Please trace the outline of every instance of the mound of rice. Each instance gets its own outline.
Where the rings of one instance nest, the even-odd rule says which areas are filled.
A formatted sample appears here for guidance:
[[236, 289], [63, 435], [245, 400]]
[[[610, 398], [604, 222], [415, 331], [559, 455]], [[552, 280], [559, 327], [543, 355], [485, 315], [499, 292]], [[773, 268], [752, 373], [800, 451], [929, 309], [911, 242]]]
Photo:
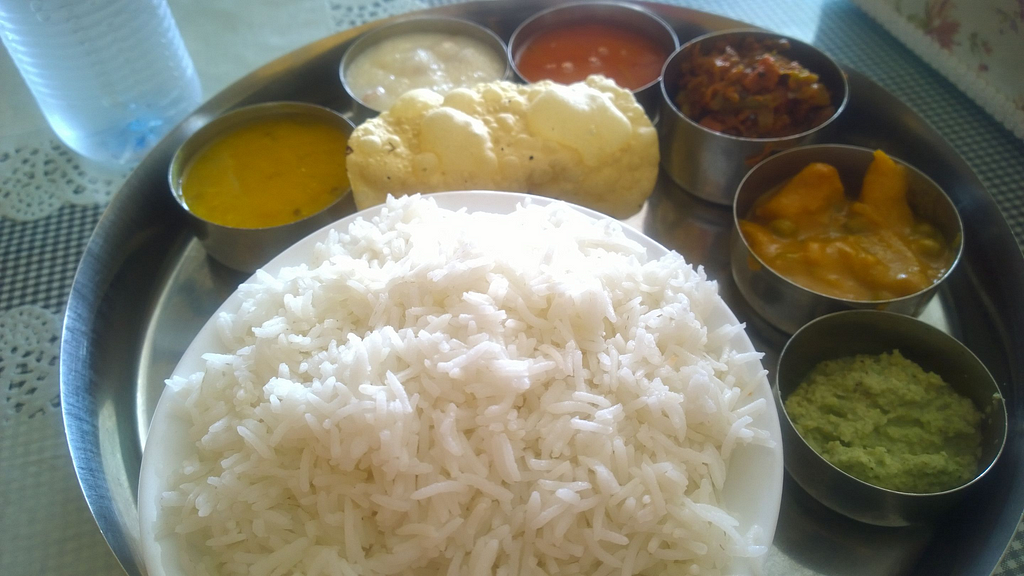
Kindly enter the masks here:
[[766, 432], [749, 426], [765, 401], [747, 402], [757, 379], [736, 377], [757, 353], [738, 354], [724, 344], [741, 326], [728, 326], [709, 332], [703, 320], [719, 299], [715, 285], [674, 253], [654, 261], [612, 221], [596, 222], [563, 204], [523, 206], [512, 215], [470, 214], [439, 209], [431, 198], [390, 199], [380, 216], [331, 233], [308, 265], [284, 269], [275, 277], [261, 271], [240, 289], [244, 301], [236, 312], [219, 315], [217, 325], [227, 353], [205, 353], [205, 372], [168, 381], [190, 422], [195, 451], [161, 501], [165, 526], [203, 554], [190, 560], [196, 575], [547, 575], [716, 574], [734, 557], [763, 554], [754, 530], [740, 534], [737, 521], [717, 505], [731, 451], [740, 444], [772, 444]]

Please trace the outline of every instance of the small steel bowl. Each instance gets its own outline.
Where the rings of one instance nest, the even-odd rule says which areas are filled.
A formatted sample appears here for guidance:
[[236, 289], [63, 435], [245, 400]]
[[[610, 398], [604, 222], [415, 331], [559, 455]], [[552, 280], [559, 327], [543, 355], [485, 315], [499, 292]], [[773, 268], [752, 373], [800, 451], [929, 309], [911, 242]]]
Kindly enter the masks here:
[[[846, 77], [836, 62], [812, 45], [774, 33], [752, 30], [732, 30], [707, 34], [684, 44], [666, 61], [660, 85], [661, 103], [659, 134], [662, 167], [679, 186], [690, 193], [714, 203], [727, 205], [732, 202], [737, 185], [752, 167], [774, 153], [823, 138], [822, 134], [844, 110], [848, 101], [849, 89]], [[679, 88], [681, 71], [680, 64], [695, 51], [721, 40], [732, 43], [748, 37], [766, 40], [786, 39], [791, 48], [783, 54], [816, 74], [831, 94], [834, 114], [822, 124], [799, 134], [775, 138], [752, 138], [733, 136], [706, 128], [681, 112], [674, 100]]]
[[[599, 22], [637, 32], [657, 43], [670, 55], [679, 47], [678, 37], [671, 26], [658, 16], [637, 5], [622, 2], [604, 1], [566, 4], [547, 9], [533, 15], [517, 27], [510, 38], [508, 46], [508, 58], [517, 77], [524, 82], [534, 82], [541, 79], [530, 79], [523, 76], [516, 64], [520, 54], [538, 34], [551, 28], [571, 24]], [[652, 120], [657, 118], [659, 107], [659, 77], [632, 92]]]
[[375, 28], [360, 36], [344, 53], [339, 66], [339, 72], [342, 86], [353, 102], [352, 115], [357, 124], [382, 112], [366, 103], [355, 94], [348, 81], [348, 73], [353, 61], [373, 46], [388, 39], [411, 33], [438, 33], [465, 36], [479, 41], [492, 50], [499, 59], [505, 62], [505, 69], [500, 79], [504, 80], [511, 77], [512, 69], [507, 59], [505, 42], [491, 30], [479, 24], [464, 19], [444, 17], [411, 17]]
[[[350, 190], [346, 190], [339, 199], [319, 212], [290, 223], [262, 228], [238, 228], [214, 223], [197, 216], [187, 207], [182, 194], [182, 178], [190, 162], [218, 137], [257, 119], [273, 116], [289, 116], [320, 119], [344, 132], [348, 138], [354, 129], [354, 125], [337, 111], [311, 104], [296, 102], [272, 102], [238, 108], [212, 120], [189, 137], [178, 149], [172, 159], [168, 175], [171, 192], [186, 214], [192, 228], [208, 254], [216, 260], [231, 268], [245, 272], [253, 272], [290, 245], [316, 230], [356, 210]], [[343, 156], [338, 162], [346, 161]]]
[[914, 214], [934, 225], [943, 235], [954, 252], [954, 259], [946, 273], [930, 286], [916, 293], [888, 300], [851, 300], [823, 294], [798, 285], [770, 268], [752, 251], [739, 230], [739, 221], [748, 215], [757, 199], [786, 181], [812, 162], [826, 162], [837, 168], [847, 194], [859, 194], [864, 174], [873, 159], [874, 150], [846, 145], [815, 145], [788, 150], [771, 157], [754, 167], [738, 186], [733, 207], [734, 226], [731, 243], [731, 267], [738, 289], [754, 310], [770, 323], [790, 335], [812, 319], [833, 312], [855, 308], [884, 310], [915, 316], [921, 313], [941, 284], [957, 266], [963, 249], [963, 226], [954, 204], [937, 184], [918, 170], [896, 158], [895, 162], [906, 167], [909, 182], [908, 201]]
[[[929, 522], [949, 511], [967, 494], [982, 488], [984, 477], [995, 465], [1003, 449], [1007, 435], [1007, 411], [997, 383], [979, 359], [966, 347], [951, 336], [919, 320], [893, 313], [865, 310], [852, 310], [824, 316], [801, 328], [788, 342], [781, 353], [773, 387], [773, 393], [780, 417], [783, 441], [785, 467], [794, 480], [814, 498], [832, 510], [859, 521], [880, 526], [902, 526]], [[877, 355], [899, 350], [902, 355], [927, 371], [937, 374], [959, 394], [970, 399], [984, 416], [982, 423], [982, 451], [977, 475], [970, 482], [946, 491], [924, 494], [901, 492], [879, 487], [858, 479], [837, 468], [815, 452], [799, 434], [785, 409], [785, 401], [815, 366], [821, 362], [860, 354]]]

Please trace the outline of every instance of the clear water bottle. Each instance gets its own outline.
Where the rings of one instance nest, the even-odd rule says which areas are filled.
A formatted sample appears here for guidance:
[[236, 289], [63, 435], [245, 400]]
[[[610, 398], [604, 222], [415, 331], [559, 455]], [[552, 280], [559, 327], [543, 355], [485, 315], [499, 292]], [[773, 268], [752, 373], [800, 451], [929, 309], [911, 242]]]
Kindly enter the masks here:
[[108, 165], [125, 166], [134, 164], [171, 128], [201, 102], [201, 89], [193, 64], [165, 0], [0, 0], [0, 36], [54, 131], [71, 148], [86, 157]]

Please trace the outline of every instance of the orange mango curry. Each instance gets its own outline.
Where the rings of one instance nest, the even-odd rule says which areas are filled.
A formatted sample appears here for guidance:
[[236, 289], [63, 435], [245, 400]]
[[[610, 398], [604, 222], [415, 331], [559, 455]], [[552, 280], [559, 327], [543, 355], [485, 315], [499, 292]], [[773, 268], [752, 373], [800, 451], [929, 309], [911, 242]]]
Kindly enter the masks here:
[[754, 253], [770, 268], [798, 285], [826, 295], [857, 301], [881, 301], [913, 294], [933, 285], [949, 268], [955, 255], [948, 242], [934, 226], [915, 217], [907, 201], [908, 182], [905, 167], [896, 163], [882, 151], [875, 151], [874, 158], [865, 175], [859, 198], [852, 200], [847, 197], [837, 170], [833, 166], [822, 163], [811, 163], [777, 191], [758, 200], [747, 219], [740, 222], [740, 231]]

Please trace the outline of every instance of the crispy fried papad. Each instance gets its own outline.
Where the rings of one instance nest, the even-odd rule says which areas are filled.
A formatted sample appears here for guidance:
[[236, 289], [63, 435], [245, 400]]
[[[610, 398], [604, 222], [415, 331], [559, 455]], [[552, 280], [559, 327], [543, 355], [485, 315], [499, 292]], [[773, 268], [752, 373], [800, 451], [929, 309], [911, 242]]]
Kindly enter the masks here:
[[652, 191], [658, 174], [659, 151], [656, 131], [630, 91], [599, 75], [569, 86], [546, 81], [528, 85], [499, 81], [455, 90], [443, 96], [427, 89], [413, 90], [400, 97], [389, 110], [359, 126], [350, 138], [347, 166], [356, 205], [360, 210], [384, 202], [388, 194], [399, 196], [410, 193], [476, 189], [528, 192], [576, 203], [621, 219], [637, 212]]

